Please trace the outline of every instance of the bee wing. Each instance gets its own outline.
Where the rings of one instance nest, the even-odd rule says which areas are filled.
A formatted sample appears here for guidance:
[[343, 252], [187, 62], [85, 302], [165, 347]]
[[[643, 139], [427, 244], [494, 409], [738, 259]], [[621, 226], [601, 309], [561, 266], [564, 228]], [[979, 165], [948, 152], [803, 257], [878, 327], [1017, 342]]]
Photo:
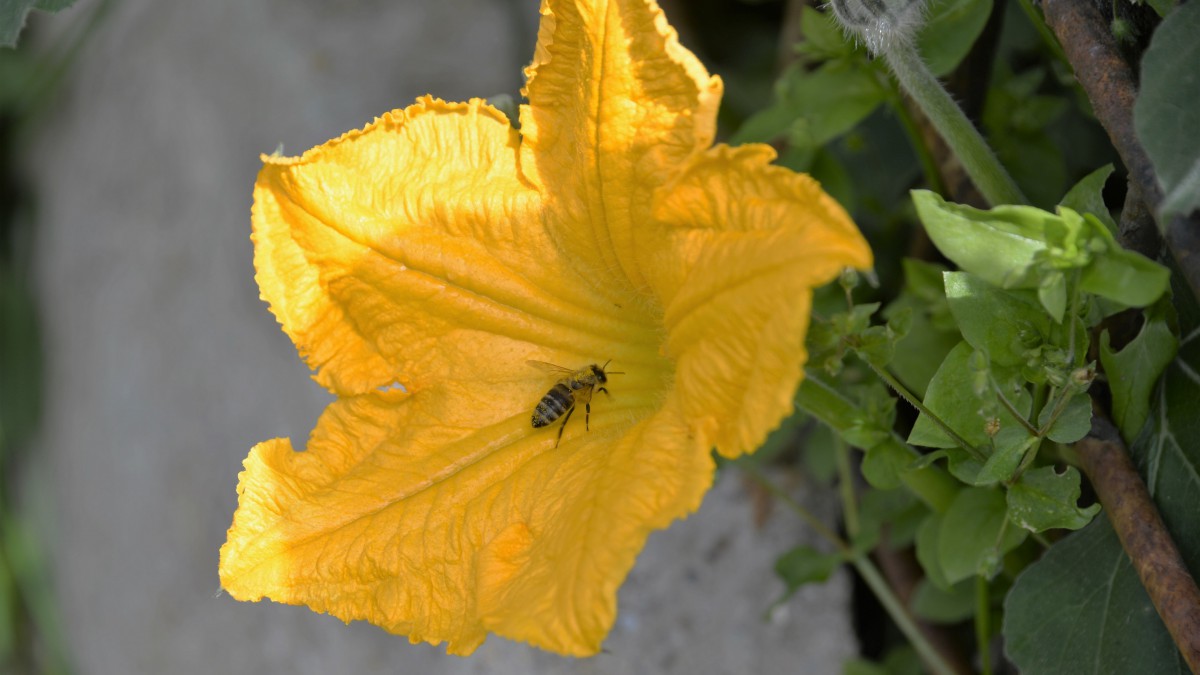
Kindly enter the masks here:
[[575, 372], [574, 370], [554, 364], [542, 361], [534, 360], [526, 360], [527, 365], [534, 367], [545, 372], [558, 373], [565, 373], [570, 374]]

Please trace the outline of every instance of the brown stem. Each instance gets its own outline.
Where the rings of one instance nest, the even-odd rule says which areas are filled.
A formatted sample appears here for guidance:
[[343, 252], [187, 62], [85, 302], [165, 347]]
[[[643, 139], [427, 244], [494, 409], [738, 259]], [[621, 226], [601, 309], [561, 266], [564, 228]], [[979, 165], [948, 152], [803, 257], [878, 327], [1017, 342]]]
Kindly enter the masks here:
[[[1150, 160], [1136, 136], [1133, 118], [1133, 108], [1137, 93], [1136, 75], [1122, 56], [1111, 33], [1107, 19], [1091, 0], [1045, 0], [1042, 5], [1046, 22], [1058, 38], [1079, 82], [1091, 103], [1097, 118], [1106, 131], [1150, 211], [1157, 211], [1163, 197]], [[1200, 300], [1200, 217], [1177, 216], [1163, 225], [1166, 243], [1194, 294]]]
[[1115, 427], [1100, 415], [1094, 415], [1091, 434], [1075, 445], [1083, 469], [1090, 479], [1121, 542], [1159, 614], [1192, 672], [1200, 675], [1200, 590], [1189, 573]]

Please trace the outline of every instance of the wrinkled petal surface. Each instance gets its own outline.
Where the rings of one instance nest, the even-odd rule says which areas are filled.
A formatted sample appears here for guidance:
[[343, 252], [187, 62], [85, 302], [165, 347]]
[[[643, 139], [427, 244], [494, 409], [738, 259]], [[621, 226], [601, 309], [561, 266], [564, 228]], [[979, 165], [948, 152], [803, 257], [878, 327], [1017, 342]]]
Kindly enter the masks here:
[[665, 353], [676, 363], [676, 385], [685, 416], [715, 428], [713, 442], [721, 454], [729, 458], [753, 451], [793, 408], [793, 399], [806, 359], [804, 341], [810, 313], [811, 289], [829, 281], [844, 267], [869, 268], [873, 262], [870, 249], [842, 208], [809, 177], [769, 165], [775, 154], [767, 145], [735, 147], [719, 146], [692, 159], [679, 175], [657, 194], [654, 216], [661, 227], [643, 231], [635, 248], [625, 253], [642, 267], [664, 309]]
[[632, 246], [635, 233], [649, 222], [652, 191], [688, 157], [707, 148], [713, 141], [722, 86], [720, 79], [709, 75], [697, 58], [678, 43], [677, 35], [653, 0], [623, 0], [579, 2], [546, 2], [542, 3], [542, 20], [532, 65], [526, 69], [528, 105], [522, 107], [523, 152], [532, 176], [554, 196], [553, 219], [564, 226], [554, 230], [557, 243], [577, 260], [590, 261], [610, 278], [614, 270], [626, 275], [634, 289], [644, 286], [642, 272], [622, 253]]

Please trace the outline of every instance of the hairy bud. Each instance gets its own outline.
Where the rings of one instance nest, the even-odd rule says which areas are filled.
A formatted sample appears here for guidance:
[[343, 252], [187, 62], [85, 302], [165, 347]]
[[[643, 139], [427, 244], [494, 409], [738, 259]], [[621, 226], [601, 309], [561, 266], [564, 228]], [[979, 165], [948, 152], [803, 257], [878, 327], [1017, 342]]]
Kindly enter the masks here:
[[873, 55], [888, 52], [893, 46], [912, 43], [925, 21], [926, 7], [924, 0], [831, 0], [830, 5], [836, 18], [846, 32], [862, 40]]

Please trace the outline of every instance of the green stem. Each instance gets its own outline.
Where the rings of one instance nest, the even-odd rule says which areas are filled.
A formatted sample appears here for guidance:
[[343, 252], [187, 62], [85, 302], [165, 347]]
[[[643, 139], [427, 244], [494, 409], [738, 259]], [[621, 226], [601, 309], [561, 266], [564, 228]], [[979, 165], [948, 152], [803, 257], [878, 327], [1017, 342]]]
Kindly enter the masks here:
[[820, 536], [828, 541], [842, 554], [848, 558], [853, 557], [853, 552], [847, 543], [805, 507], [791, 497], [788, 493], [777, 486], [759, 471], [757, 467], [746, 465], [741, 467], [744, 473], [767, 491], [771, 495], [786, 505], [806, 522]]
[[975, 634], [982, 670], [982, 675], [992, 675], [992, 660], [990, 656], [990, 605], [988, 581], [983, 575], [976, 575], [976, 588]]
[[905, 608], [875, 566], [865, 554], [855, 554], [844, 540], [830, 530], [806, 508], [760, 473], [757, 468], [746, 466], [744, 472], [813, 527], [818, 534], [831, 542], [848, 560], [871, 589], [894, 622], [908, 639], [933, 673], [937, 675], [956, 675], [954, 670], [948, 665], [920, 631]]
[[859, 522], [857, 505], [853, 482], [853, 476], [850, 465], [850, 448], [839, 436], [836, 442], [837, 464], [839, 479], [839, 490], [843, 507], [843, 515], [847, 532], [851, 539], [855, 538], [859, 531]]
[[[797, 392], [795, 401], [797, 405], [836, 431], [839, 435], [854, 427], [863, 417], [863, 411], [834, 388], [806, 370], [806, 376]], [[961, 483], [943, 469], [931, 465], [920, 468], [906, 468], [900, 472], [900, 480], [926, 504], [937, 513], [945, 513], [961, 488]], [[890, 434], [892, 439], [911, 454], [914, 460], [923, 455], [908, 444], [893, 430]]]
[[1047, 420], [1046, 424], [1037, 432], [1040, 437], [1044, 437], [1053, 426], [1065, 410], [1070, 398], [1069, 393], [1071, 388], [1065, 387], [1059, 391], [1050, 415]]
[[852, 563], [864, 581], [871, 589], [897, 626], [908, 639], [930, 670], [937, 675], [956, 675], [954, 671], [926, 639], [899, 600], [894, 594], [876, 567], [865, 555], [852, 561]]
[[904, 90], [920, 107], [962, 163], [966, 172], [984, 197], [993, 206], [1004, 204], [1027, 204], [1026, 199], [978, 131], [926, 66], [913, 45], [901, 41], [882, 53], [884, 58]]
[[1036, 437], [1041, 437], [1039, 430], [1030, 423], [1015, 407], [1007, 398], [993, 377], [989, 373], [988, 377], [993, 390], [1002, 406], [1024, 427], [1031, 436]]
[[864, 359], [875, 373], [899, 395], [920, 412], [925, 415], [934, 423], [951, 439], [974, 458], [980, 461], [986, 461], [986, 457], [976, 448], [960, 436], [952, 429], [938, 416], [929, 409], [894, 376], [887, 370], [874, 365]]

